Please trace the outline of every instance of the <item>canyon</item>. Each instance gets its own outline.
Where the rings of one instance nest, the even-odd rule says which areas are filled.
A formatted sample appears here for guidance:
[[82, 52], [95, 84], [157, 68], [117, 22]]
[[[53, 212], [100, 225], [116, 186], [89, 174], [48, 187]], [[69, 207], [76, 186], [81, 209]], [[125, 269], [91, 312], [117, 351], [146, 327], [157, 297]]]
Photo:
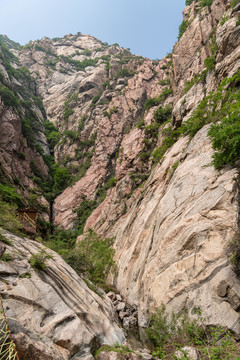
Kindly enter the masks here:
[[[42, 224], [50, 223], [70, 231], [79, 230], [77, 242], [82, 242], [83, 234], [90, 228], [105, 238], [114, 238], [113, 245], [117, 270], [109, 274], [107, 281], [122, 297], [126, 303], [138, 309], [138, 323], [140, 327], [148, 326], [151, 314], [164, 303], [169, 314], [186, 308], [190, 317], [195, 318], [194, 309], [200, 308], [204, 323], [208, 325], [220, 325], [240, 336], [240, 277], [229, 259], [229, 244], [239, 236], [239, 151], [234, 163], [226, 162], [218, 167], [213, 146], [212, 123], [219, 124], [227, 111], [239, 111], [240, 57], [240, 3], [229, 0], [213, 0], [209, 6], [201, 6], [198, 1], [190, 1], [183, 12], [184, 29], [170, 54], [160, 60], [152, 60], [135, 55], [117, 44], [109, 45], [89, 35], [77, 34], [54, 39], [44, 38], [21, 47], [2, 35], [0, 58], [0, 159], [1, 197], [7, 197], [5, 186], [10, 185], [20, 206], [37, 208]], [[114, 306], [104, 292], [100, 295], [91, 290], [80, 276], [57, 254], [39, 242], [3, 231], [12, 244], [7, 246], [7, 251], [12, 257], [11, 262], [0, 262], [0, 291], [11, 331], [21, 359], [91, 359], [95, 350], [103, 344], [125, 343], [126, 335], [114, 310]], [[43, 249], [52, 256], [46, 262], [46, 270], [34, 270], [29, 264], [30, 257]], [[227, 93], [230, 100], [223, 103]]]

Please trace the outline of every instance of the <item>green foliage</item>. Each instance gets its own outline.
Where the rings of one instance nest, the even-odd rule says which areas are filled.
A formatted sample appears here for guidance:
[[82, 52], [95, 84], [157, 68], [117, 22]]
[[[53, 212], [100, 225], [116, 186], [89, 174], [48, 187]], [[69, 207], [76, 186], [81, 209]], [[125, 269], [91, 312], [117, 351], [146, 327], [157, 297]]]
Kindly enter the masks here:
[[136, 127], [139, 129], [143, 129], [145, 125], [144, 119], [139, 120], [136, 124]]
[[216, 61], [215, 56], [210, 56], [212, 57], [207, 57], [204, 61], [204, 63], [206, 67], [207, 71], [209, 71], [214, 70], [216, 65]]
[[166, 136], [163, 140], [161, 146], [155, 149], [151, 155], [151, 160], [152, 160], [154, 164], [160, 161], [163, 157], [166, 151], [178, 140], [181, 135], [181, 130], [180, 128], [173, 130], [171, 126], [167, 129], [167, 134], [165, 134]]
[[112, 85], [111, 87], [109, 80], [107, 81], [105, 81], [102, 85], [104, 89], [108, 89], [106, 88], [112, 89]]
[[216, 124], [212, 125], [209, 131], [209, 135], [212, 141], [212, 145], [215, 152], [213, 156], [213, 163], [216, 169], [220, 168], [226, 164], [230, 164], [234, 166], [240, 155], [240, 123], [239, 110], [234, 111], [236, 112], [231, 113], [226, 117], [222, 119], [220, 124]]
[[231, 4], [230, 5], [231, 8], [233, 8], [239, 4], [240, 2], [240, 0], [232, 0]]
[[55, 197], [56, 196], [62, 192], [68, 185], [71, 179], [71, 175], [69, 173], [68, 169], [64, 168], [56, 168], [54, 175], [54, 184], [52, 190], [52, 191]]
[[68, 130], [68, 129], [64, 131], [64, 135], [66, 138], [70, 138], [72, 140], [72, 144], [78, 137], [78, 132], [72, 130]]
[[6, 262], [10, 262], [12, 260], [12, 256], [8, 253], [5, 252], [2, 256], [0, 260]]
[[229, 15], [226, 15], [225, 17], [224, 15], [220, 21], [220, 25], [223, 26], [225, 22], [229, 20]]
[[0, 228], [0, 241], [10, 246], [12, 245], [11, 239], [10, 241], [6, 236], [4, 236], [2, 231], [1, 230]]
[[161, 80], [159, 81], [159, 85], [163, 86], [170, 85], [170, 79], [164, 79], [166, 80]]
[[61, 135], [59, 131], [54, 125], [53, 123], [49, 121], [45, 121], [44, 123], [45, 135], [46, 136], [49, 147], [51, 153], [53, 153], [54, 148], [56, 144], [57, 144], [60, 139]]
[[104, 345], [99, 348], [99, 350], [98, 348], [94, 354], [94, 358], [97, 359], [98, 355], [102, 352], [116, 352], [120, 354], [136, 353], [134, 351], [129, 348], [125, 346], [116, 344], [117, 345], [112, 346], [108, 345]]
[[127, 77], [128, 78], [132, 77], [135, 74], [133, 70], [129, 70], [126, 68], [122, 68], [122, 69], [118, 71], [115, 77], [117, 78], [115, 79]]
[[206, 6], [210, 7], [212, 4], [213, 0], [201, 0], [200, 3], [201, 8], [202, 7]]
[[4, 201], [8, 203], [15, 204], [19, 206], [23, 206], [23, 200], [20, 195], [16, 192], [15, 188], [10, 185], [8, 185], [0, 184], [0, 195], [3, 200]]
[[48, 259], [52, 259], [52, 256], [49, 254], [43, 249], [37, 253], [32, 255], [29, 260], [30, 265], [34, 268], [40, 270], [45, 270], [46, 268], [46, 266], [45, 261]]
[[75, 60], [69, 57], [64, 56], [60, 56], [61, 59], [67, 63], [71, 64], [77, 71], [84, 71], [85, 68], [89, 66], [96, 66], [96, 64], [98, 59], [85, 59], [81, 62], [77, 60]]
[[86, 48], [85, 48], [82, 53], [83, 55], [87, 56], [91, 56], [92, 52], [90, 49]]
[[52, 234], [49, 234], [50, 231], [49, 224], [44, 223], [42, 219], [42, 225], [40, 226], [45, 226], [45, 235], [46, 241], [45, 239], [44, 245], [48, 247], [61, 255], [63, 255], [68, 251], [74, 248], [76, 242], [77, 232], [73, 230], [66, 230], [62, 228], [58, 227], [54, 227]]
[[20, 101], [18, 99], [11, 90], [7, 87], [3, 85], [0, 85], [0, 95], [2, 99], [2, 100], [6, 106], [10, 106], [14, 108], [18, 108], [20, 103]]
[[31, 278], [32, 277], [31, 273], [27, 271], [28, 272], [22, 273], [20, 276], [19, 274], [19, 278]]
[[[228, 360], [237, 359], [237, 354], [239, 354], [239, 348], [232, 334], [228, 331], [220, 326], [214, 327], [206, 327], [204, 324], [200, 309], [198, 308], [193, 309], [195, 314], [196, 319], [190, 320], [185, 310], [177, 314], [167, 314], [164, 306], [162, 306], [154, 312], [151, 317], [149, 326], [146, 330], [148, 338], [152, 341], [155, 348], [153, 355], [161, 358], [162, 359], [176, 359], [175, 352], [185, 346], [192, 346], [197, 347], [198, 351], [203, 359], [216, 360]], [[183, 355], [180, 359], [189, 359], [187, 352], [182, 351]]]
[[172, 111], [172, 107], [168, 105], [163, 108], [161, 105], [156, 111], [155, 109], [154, 115], [154, 119], [157, 123], [162, 124], [169, 119], [170, 116], [171, 118]]
[[20, 48], [20, 44], [10, 39], [5, 35], [0, 35], [0, 43], [5, 45], [7, 48], [16, 49], [16, 50]]
[[194, 85], [205, 81], [207, 73], [207, 70], [203, 70], [200, 74], [195, 74], [192, 79], [186, 82], [185, 85], [184, 89], [184, 93], [187, 93]]
[[96, 234], [93, 230], [89, 230], [84, 234], [83, 238], [80, 242], [72, 251], [68, 252], [65, 256], [65, 260], [79, 273], [83, 274], [91, 281], [95, 284], [103, 286], [109, 273], [111, 269], [115, 267], [115, 263], [113, 259], [114, 251], [111, 247], [113, 243], [113, 239], [111, 238], [104, 239], [100, 236]]
[[151, 107], [159, 105], [162, 102], [170, 95], [174, 93], [173, 92], [172, 88], [169, 87], [164, 89], [158, 98], [152, 98], [148, 99], [145, 103], [145, 108], [148, 112]]
[[97, 95], [93, 97], [92, 102], [90, 106], [94, 107], [96, 105], [100, 98], [102, 93], [101, 93], [97, 94]]
[[25, 160], [26, 158], [26, 154], [22, 152], [17, 152], [17, 155], [20, 159]]
[[159, 103], [160, 102], [158, 98], [149, 98], [145, 103], [145, 108], [147, 112], [151, 107], [157, 106]]
[[112, 115], [113, 114], [118, 112], [118, 110], [114, 105], [114, 107], [109, 109], [109, 112], [105, 111], [104, 110], [103, 115], [108, 117], [110, 119]]
[[240, 24], [240, 16], [238, 16], [238, 18], [236, 22], [236, 26], [239, 26]]
[[210, 7], [213, 1], [214, 0], [187, 0], [185, 1], [186, 5], [187, 6], [191, 4], [195, 1], [197, 4], [198, 2], [201, 8], [202, 8], [206, 6]]
[[15, 205], [10, 204], [4, 201], [3, 201], [0, 196], [0, 227], [14, 233], [19, 233], [21, 228], [22, 228], [22, 225], [19, 220], [17, 210], [17, 206]]
[[69, 108], [64, 111], [64, 115], [63, 116], [65, 121], [67, 122], [69, 117], [74, 113], [74, 110]]
[[83, 200], [80, 205], [78, 209], [76, 211], [77, 214], [76, 227], [79, 234], [82, 234], [84, 229], [85, 224], [87, 219], [98, 205], [97, 201], [95, 200], [89, 201], [85, 199], [87, 198], [83, 198]]
[[237, 85], [240, 80], [240, 70], [231, 78], [224, 79], [218, 88], [216, 92], [212, 92], [206, 97], [202, 100], [198, 106], [194, 111], [192, 117], [183, 124], [182, 129], [184, 134], [189, 134], [191, 138], [206, 124], [213, 122], [221, 121], [225, 119], [230, 114], [236, 113], [234, 111], [239, 111], [240, 105], [240, 93], [239, 89]]
[[179, 27], [178, 41], [180, 39], [188, 27], [189, 26], [189, 22], [187, 20], [183, 20]]

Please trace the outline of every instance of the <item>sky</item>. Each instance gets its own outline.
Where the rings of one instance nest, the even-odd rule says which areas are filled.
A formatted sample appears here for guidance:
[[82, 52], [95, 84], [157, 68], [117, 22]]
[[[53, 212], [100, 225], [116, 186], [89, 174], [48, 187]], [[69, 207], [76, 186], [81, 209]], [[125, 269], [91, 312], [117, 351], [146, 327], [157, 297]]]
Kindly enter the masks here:
[[92, 35], [104, 42], [108, 42], [109, 44], [118, 43], [121, 47], [129, 48], [133, 54], [140, 55], [153, 59], [160, 59], [168, 53], [172, 51], [172, 48], [177, 39], [178, 32], [178, 28], [182, 20], [182, 11], [185, 5], [185, 0], [0, 0], [0, 34], [6, 35], [11, 39], [23, 45], [32, 40], [42, 39], [45, 35], [50, 38], [63, 36], [70, 33], [75, 34], [79, 32]]

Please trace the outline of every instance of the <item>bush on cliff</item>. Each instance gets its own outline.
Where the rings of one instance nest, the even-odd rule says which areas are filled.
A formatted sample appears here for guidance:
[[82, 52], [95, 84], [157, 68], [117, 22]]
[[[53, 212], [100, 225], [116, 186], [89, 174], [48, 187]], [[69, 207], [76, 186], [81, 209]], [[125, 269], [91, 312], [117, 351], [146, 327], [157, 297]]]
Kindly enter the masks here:
[[152, 355], [161, 359], [178, 359], [175, 354], [178, 349], [182, 354], [181, 359], [190, 359], [186, 350], [180, 350], [185, 346], [195, 346], [201, 359], [216, 360], [239, 360], [239, 345], [233, 335], [226, 329], [220, 326], [206, 326], [204, 323], [200, 308], [194, 308], [195, 318], [193, 320], [189, 318], [186, 311], [183, 311], [177, 314], [170, 314], [166, 313], [165, 307], [161, 306], [151, 315], [149, 326], [146, 330], [147, 335], [155, 347], [155, 350]]
[[115, 263], [113, 258], [115, 250], [111, 246], [113, 243], [113, 239], [111, 238], [104, 239], [92, 230], [88, 230], [83, 236], [83, 238], [75, 248], [70, 251], [66, 251], [64, 258], [68, 264], [74, 268], [77, 272], [86, 276], [90, 281], [99, 286], [104, 287], [105, 282], [108, 275], [111, 269], [115, 269]]
[[14, 233], [20, 233], [21, 227], [22, 229], [22, 224], [20, 223], [17, 211], [17, 206], [13, 204], [10, 204], [2, 200], [1, 195], [0, 197], [0, 227]]

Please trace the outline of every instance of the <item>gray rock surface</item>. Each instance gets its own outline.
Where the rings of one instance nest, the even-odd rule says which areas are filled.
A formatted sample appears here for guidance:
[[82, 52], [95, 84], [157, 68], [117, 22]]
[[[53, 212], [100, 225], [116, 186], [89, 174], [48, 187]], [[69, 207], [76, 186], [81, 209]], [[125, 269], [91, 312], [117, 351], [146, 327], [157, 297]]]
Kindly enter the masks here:
[[[75, 272], [72, 268], [65, 263], [61, 257], [49, 249], [45, 249], [43, 245], [31, 240], [5, 233], [5, 236], [11, 240], [13, 246], [7, 246], [7, 252], [13, 257], [10, 263], [1, 261], [0, 272], [0, 291], [9, 325], [19, 353], [22, 360], [31, 358], [35, 360], [50, 359], [63, 360], [72, 358], [75, 354], [87, 356], [103, 343], [111, 345], [117, 342], [122, 343], [125, 338], [122, 331], [114, 320], [114, 310], [108, 297], [101, 298], [87, 287], [85, 283]], [[32, 255], [38, 253], [43, 247], [53, 258], [46, 260], [46, 270], [33, 270], [28, 261]]]

